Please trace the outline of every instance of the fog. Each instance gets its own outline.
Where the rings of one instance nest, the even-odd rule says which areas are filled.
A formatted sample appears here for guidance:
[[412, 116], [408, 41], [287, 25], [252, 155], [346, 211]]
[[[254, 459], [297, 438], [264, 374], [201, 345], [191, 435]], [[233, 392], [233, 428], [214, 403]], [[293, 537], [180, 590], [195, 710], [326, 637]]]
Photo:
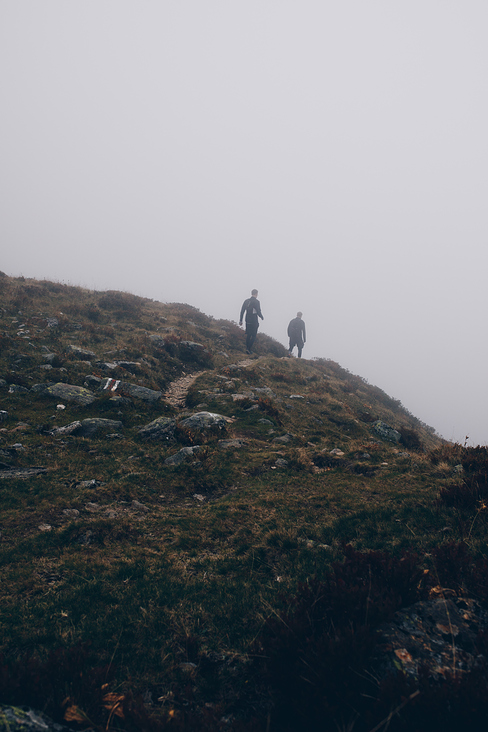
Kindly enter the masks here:
[[243, 300], [257, 287], [264, 317], [261, 330], [286, 345], [286, 326], [300, 309], [307, 327], [306, 358], [330, 358], [402, 402], [407, 409], [446, 438], [471, 444], [488, 444], [486, 363], [488, 146], [487, 45], [487, 1], [387, 0], [119, 0], [4, 0], [0, 4], [0, 146], [0, 269], [10, 275], [54, 280], [98, 290], [119, 289], [165, 302], [185, 302], [214, 317], [237, 320]]

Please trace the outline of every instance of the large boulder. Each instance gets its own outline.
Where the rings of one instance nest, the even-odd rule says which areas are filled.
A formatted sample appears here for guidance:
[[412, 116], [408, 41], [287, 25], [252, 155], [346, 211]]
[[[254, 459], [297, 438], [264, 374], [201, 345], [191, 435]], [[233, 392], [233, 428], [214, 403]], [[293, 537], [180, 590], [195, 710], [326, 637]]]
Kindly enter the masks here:
[[53, 430], [53, 435], [74, 435], [78, 437], [93, 437], [97, 432], [119, 430], [123, 428], [122, 421], [100, 418], [89, 418], [81, 421], [76, 421], [62, 427], [57, 428]]
[[57, 398], [62, 400], [75, 402], [83, 406], [89, 405], [95, 401], [95, 395], [89, 390], [83, 387], [66, 384], [59, 382], [48, 387], [46, 392]]
[[173, 438], [176, 425], [176, 421], [174, 419], [165, 417], [159, 417], [141, 428], [138, 432], [139, 436], [144, 439], [159, 440], [163, 440], [167, 441]]
[[222, 429], [229, 423], [233, 421], [231, 419], [222, 415], [205, 411], [203, 411], [192, 415], [184, 419], [180, 423], [181, 426], [191, 429], [203, 430], [215, 427]]
[[393, 442], [399, 442], [401, 438], [401, 434], [396, 430], [380, 420], [377, 420], [373, 425], [373, 429], [377, 435], [386, 440]]
[[162, 398], [162, 392], [154, 390], [135, 384], [129, 382], [112, 379], [109, 378], [102, 381], [101, 385], [104, 390], [109, 391], [115, 395], [127, 396], [130, 397], [140, 399], [150, 404], [154, 404]]

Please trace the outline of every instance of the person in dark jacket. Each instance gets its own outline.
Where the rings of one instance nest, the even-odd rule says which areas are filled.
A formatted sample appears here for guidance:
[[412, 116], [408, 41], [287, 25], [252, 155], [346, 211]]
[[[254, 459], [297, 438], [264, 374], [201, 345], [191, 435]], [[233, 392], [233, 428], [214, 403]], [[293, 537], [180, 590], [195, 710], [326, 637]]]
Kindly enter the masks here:
[[298, 346], [298, 357], [301, 358], [303, 347], [306, 341], [306, 333], [305, 324], [302, 319], [302, 312], [298, 312], [296, 317], [290, 321], [287, 332], [289, 339], [289, 354], [291, 357], [294, 346]]
[[260, 302], [257, 298], [258, 290], [254, 289], [251, 294], [251, 297], [245, 300], [242, 306], [240, 314], [239, 323], [242, 326], [244, 314], [245, 312], [246, 334], [246, 352], [251, 355], [252, 352], [252, 347], [256, 338], [259, 325], [258, 321], [258, 317], [264, 320], [261, 310]]

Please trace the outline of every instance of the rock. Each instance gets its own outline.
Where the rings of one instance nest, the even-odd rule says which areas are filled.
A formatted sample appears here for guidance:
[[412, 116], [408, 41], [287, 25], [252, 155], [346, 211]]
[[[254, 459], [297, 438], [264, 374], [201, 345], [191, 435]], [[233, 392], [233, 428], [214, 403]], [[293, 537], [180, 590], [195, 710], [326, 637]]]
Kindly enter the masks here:
[[52, 384], [46, 383], [41, 383], [39, 384], [35, 384], [31, 387], [31, 391], [35, 393], [43, 393], [47, 392], [48, 386]]
[[91, 479], [89, 480], [80, 481], [80, 482], [75, 484], [77, 487], [88, 488], [95, 488], [104, 485], [103, 482], [99, 481], [95, 479]]
[[124, 427], [121, 421], [101, 418], [89, 418], [81, 421], [81, 423], [74, 433], [76, 436], [83, 437], [93, 437], [95, 434], [104, 430], [119, 430]]
[[48, 387], [47, 391], [50, 395], [68, 401], [72, 401], [84, 406], [91, 404], [95, 401], [95, 397], [93, 393], [84, 387], [82, 387], [66, 384], [60, 382]]
[[47, 472], [47, 468], [37, 467], [33, 467], [29, 468], [9, 468], [0, 470], [0, 479], [11, 478], [17, 478], [24, 479], [36, 476]]
[[81, 427], [81, 421], [75, 421], [65, 426], [53, 429], [51, 434], [56, 436], [63, 435], [68, 435], [72, 434]]
[[286, 434], [278, 437], [273, 438], [273, 442], [286, 444], [290, 443], [293, 439], [294, 435], [287, 433]]
[[0, 410], [0, 423], [1, 423], [5, 422], [8, 418], [8, 412], [4, 410]]
[[203, 411], [192, 415], [189, 417], [181, 421], [181, 426], [191, 429], [197, 429], [199, 430], [208, 429], [212, 427], [216, 427], [220, 429], [224, 428], [229, 423], [233, 421], [229, 418], [219, 414]]
[[389, 441], [395, 442], [399, 442], [401, 438], [401, 434], [399, 432], [380, 420], [377, 420], [372, 426], [375, 432], [381, 437]]
[[155, 404], [162, 396], [162, 392], [153, 390], [142, 386], [123, 381], [112, 379], [104, 379], [101, 384], [102, 388], [115, 394], [123, 396], [127, 396], [140, 399], [150, 404]]
[[173, 438], [176, 425], [176, 421], [174, 419], [165, 417], [160, 417], [139, 429], [138, 433], [143, 439], [162, 440], [169, 440]]
[[292, 394], [288, 396], [290, 397], [288, 398], [293, 399], [303, 399], [306, 398], [302, 395], [294, 394]]
[[164, 464], [171, 466], [178, 465], [190, 458], [197, 452], [201, 449], [199, 445], [189, 447], [184, 447], [178, 452], [164, 461]]
[[96, 376], [91, 374], [90, 374], [85, 377], [85, 381], [84, 383], [85, 387], [89, 388], [91, 387], [96, 388], [100, 387], [100, 386], [102, 382], [102, 378]]
[[[442, 682], [444, 677], [456, 672], [464, 675], [487, 661], [479, 655], [477, 644], [477, 636], [488, 628], [488, 613], [475, 600], [468, 598], [442, 596], [429, 601], [421, 601], [394, 614], [391, 622], [380, 625], [377, 630], [378, 642], [374, 664], [381, 677], [400, 668], [410, 677], [417, 678], [420, 667], [433, 679]], [[448, 595], [450, 591], [444, 589], [443, 594]]]
[[29, 708], [12, 706], [2, 704], [0, 707], [0, 732], [69, 732], [68, 728], [53, 721], [43, 713], [39, 711], [35, 711]]
[[277, 460], [276, 458], [275, 465], [278, 467], [285, 467], [289, 464], [287, 460], [282, 458], [278, 458]]
[[131, 504], [133, 509], [144, 512], [148, 512], [150, 510], [147, 506], [140, 502], [134, 499]]
[[330, 449], [329, 454], [339, 457], [345, 456], [344, 455], [345, 453], [339, 449], [337, 448], [335, 448], [331, 450]]
[[63, 512], [64, 515], [70, 518], [75, 518], [79, 517], [80, 513], [81, 512], [77, 509], [64, 509]]
[[75, 357], [81, 360], [91, 360], [97, 358], [97, 356], [94, 352], [80, 347], [75, 345], [70, 344], [66, 348], [66, 353]]
[[221, 449], [236, 448], [241, 448], [246, 446], [247, 444], [246, 440], [237, 438], [238, 439], [224, 440], [219, 440], [218, 444]]
[[23, 386], [15, 384], [11, 384], [9, 387], [8, 392], [11, 393], [28, 393], [29, 389]]

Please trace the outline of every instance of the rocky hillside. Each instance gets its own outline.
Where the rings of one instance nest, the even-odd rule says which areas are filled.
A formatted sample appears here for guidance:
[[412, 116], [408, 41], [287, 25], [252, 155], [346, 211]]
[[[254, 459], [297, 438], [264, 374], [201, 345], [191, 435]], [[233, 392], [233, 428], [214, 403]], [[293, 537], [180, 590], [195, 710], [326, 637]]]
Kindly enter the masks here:
[[[375, 728], [397, 706], [419, 709], [420, 665], [436, 679], [481, 671], [471, 659], [485, 656], [473, 633], [452, 661], [453, 632], [433, 668], [429, 654], [406, 649], [406, 640], [390, 640], [399, 633], [382, 625], [408, 604], [432, 602], [432, 590], [439, 586], [445, 615], [444, 583], [449, 579], [453, 614], [484, 628], [482, 565], [486, 543], [484, 492], [485, 448], [470, 449], [446, 443], [387, 394], [331, 360], [288, 359], [284, 346], [260, 332], [254, 357], [245, 356], [244, 332], [233, 322], [213, 319], [190, 305], [161, 303], [119, 292], [95, 292], [56, 283], [1, 276], [0, 283], [0, 551], [1, 703], [31, 705], [74, 729], [313, 729], [317, 719], [328, 719], [323, 729], [337, 729], [338, 719], [358, 730]], [[351, 672], [350, 643], [359, 666], [353, 673], [374, 675], [376, 705], [364, 706], [365, 689], [342, 684], [334, 702], [324, 687], [333, 683], [323, 665], [334, 669], [334, 679]], [[364, 632], [377, 633], [380, 626], [390, 639], [389, 655], [379, 656], [377, 635], [364, 646]], [[382, 680], [401, 670], [403, 682], [384, 695]], [[416, 608], [427, 639], [431, 605]], [[330, 604], [313, 620], [326, 586]], [[388, 720], [391, 730], [403, 718], [399, 713]], [[302, 688], [305, 668], [311, 669], [306, 688]], [[460, 597], [472, 604], [459, 611]], [[447, 569], [462, 568], [462, 578]], [[319, 663], [314, 648], [322, 647]]]

